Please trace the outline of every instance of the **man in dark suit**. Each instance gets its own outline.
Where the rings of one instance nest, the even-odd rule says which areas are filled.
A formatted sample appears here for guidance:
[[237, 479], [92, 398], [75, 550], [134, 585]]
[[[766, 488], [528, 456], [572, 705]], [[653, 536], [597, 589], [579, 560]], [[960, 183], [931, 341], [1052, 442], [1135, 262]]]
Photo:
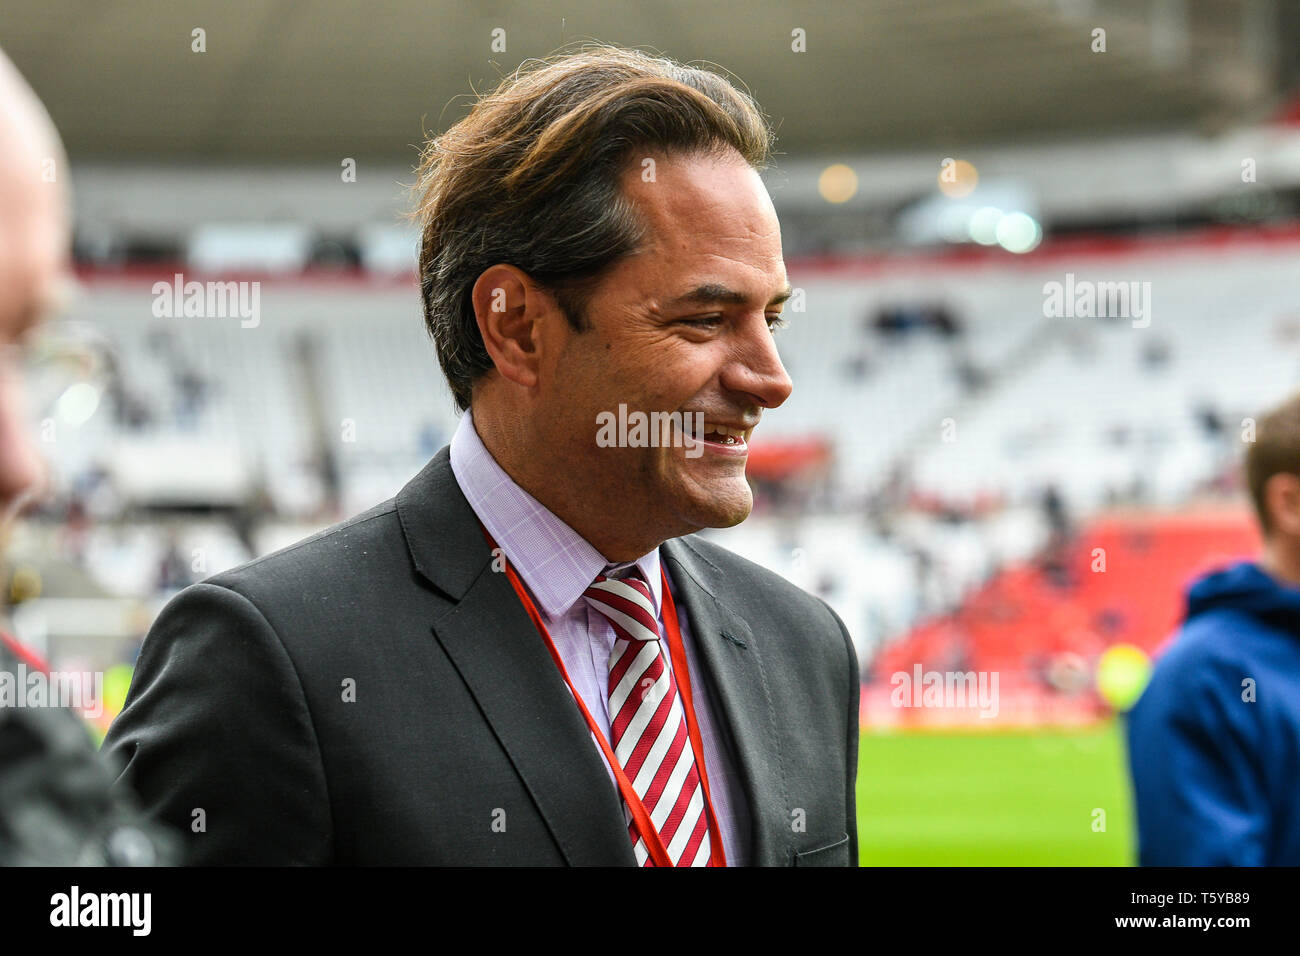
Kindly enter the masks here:
[[718, 76], [636, 53], [601, 46], [515, 75], [427, 149], [421, 169], [421, 284], [426, 320], [462, 419], [454, 439], [393, 499], [303, 542], [187, 589], [165, 609], [145, 641], [129, 699], [106, 741], [150, 810], [189, 833], [193, 862], [646, 865], [855, 865], [858, 668], [851, 637], [828, 605], [693, 533], [742, 522], [753, 505], [744, 471], [749, 439], [764, 409], [780, 406], [792, 389], [771, 337], [789, 292], [775, 213], [759, 176], [772, 135], [751, 101]]

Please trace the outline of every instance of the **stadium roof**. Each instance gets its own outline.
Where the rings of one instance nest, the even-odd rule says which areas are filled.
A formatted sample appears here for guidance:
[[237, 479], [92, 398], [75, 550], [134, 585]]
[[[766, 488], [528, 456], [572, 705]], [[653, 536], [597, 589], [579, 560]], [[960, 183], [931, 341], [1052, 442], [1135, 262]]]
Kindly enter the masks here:
[[[778, 0], [532, 3], [407, 0], [355, 3], [338, 0], [211, 0], [182, 4], [106, 4], [90, 0], [35, 0], [6, 4], [0, 15], [0, 42], [48, 105], [75, 159], [177, 157], [274, 161], [348, 156], [407, 160], [425, 130], [441, 130], [463, 114], [470, 89], [487, 89], [526, 58], [548, 54], [565, 42], [593, 38], [662, 51], [682, 61], [709, 60], [741, 77], [773, 118], [786, 155], [955, 145], [1129, 130], [1206, 128], [1261, 117], [1276, 106], [1282, 80], [1294, 72], [1295, 5], [1259, 0], [820, 0], [794, 5]], [[1106, 53], [1091, 51], [1095, 27], [1107, 30]], [[806, 30], [806, 53], [791, 51], [795, 29]], [[505, 52], [492, 52], [493, 28], [505, 29]], [[204, 29], [206, 52], [192, 52], [192, 30]]]

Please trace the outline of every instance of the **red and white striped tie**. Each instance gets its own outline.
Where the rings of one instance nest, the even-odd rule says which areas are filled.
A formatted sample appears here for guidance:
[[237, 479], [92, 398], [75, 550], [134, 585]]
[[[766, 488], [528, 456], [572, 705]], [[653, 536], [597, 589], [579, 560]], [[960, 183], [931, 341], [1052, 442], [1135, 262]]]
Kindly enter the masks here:
[[[617, 637], [610, 655], [608, 690], [611, 746], [652, 820], [674, 866], [708, 866], [711, 851], [705, 800], [676, 683], [662, 647], [649, 584], [634, 575], [619, 579], [599, 576], [583, 594], [590, 605], [610, 622]], [[640, 838], [625, 805], [625, 812], [638, 866], [654, 866], [644, 840]]]

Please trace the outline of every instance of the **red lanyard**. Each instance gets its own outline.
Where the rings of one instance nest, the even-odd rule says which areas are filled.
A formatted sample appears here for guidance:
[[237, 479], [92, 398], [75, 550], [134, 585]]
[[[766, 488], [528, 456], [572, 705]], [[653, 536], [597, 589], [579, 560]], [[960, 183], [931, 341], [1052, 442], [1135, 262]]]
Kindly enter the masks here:
[[18, 641], [6, 632], [0, 630], [0, 643], [8, 647], [11, 653], [19, 658], [28, 668], [48, 674], [49, 669], [47, 664], [41, 656]]
[[[655, 866], [672, 867], [672, 861], [648, 812], [608, 742], [572, 683], [559, 653], [534, 603], [510, 563], [505, 560], [505, 570], [526, 611], [543, 638], [554, 661], [615, 776], [623, 799], [631, 811], [637, 831], [645, 843]], [[711, 844], [710, 866], [726, 866], [720, 831], [712, 804], [700, 735], [694, 709], [688, 669], [678, 623], [677, 613], [666, 574], [661, 565], [663, 584], [663, 614], [674, 674], [685, 713], [689, 736], [703, 790]], [[498, 546], [484, 527], [483, 532], [491, 548], [496, 552]]]

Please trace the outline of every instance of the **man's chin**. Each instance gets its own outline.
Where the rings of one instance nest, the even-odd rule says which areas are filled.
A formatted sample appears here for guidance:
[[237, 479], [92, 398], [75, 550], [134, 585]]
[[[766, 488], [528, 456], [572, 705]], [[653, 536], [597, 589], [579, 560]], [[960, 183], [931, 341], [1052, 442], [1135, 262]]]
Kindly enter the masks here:
[[693, 499], [689, 507], [684, 510], [691, 523], [701, 528], [728, 528], [739, 524], [749, 517], [753, 507], [753, 494], [745, 482], [743, 489]]

